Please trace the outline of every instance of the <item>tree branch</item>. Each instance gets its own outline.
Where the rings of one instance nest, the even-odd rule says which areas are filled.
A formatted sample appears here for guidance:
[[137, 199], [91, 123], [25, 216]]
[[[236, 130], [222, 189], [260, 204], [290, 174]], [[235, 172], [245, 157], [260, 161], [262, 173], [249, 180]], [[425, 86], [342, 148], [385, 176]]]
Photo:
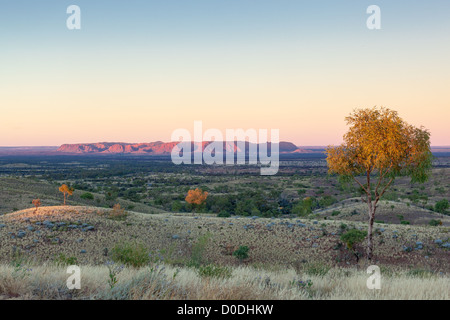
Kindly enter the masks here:
[[386, 175], [392, 167], [392, 163], [386, 170], [383, 174], [382, 171], [383, 168], [380, 169], [380, 177], [377, 184], [375, 191], [376, 199], [379, 199], [381, 197], [385, 190], [380, 194], [378, 194], [378, 189], [381, 184], [381, 182], [385, 177]]
[[383, 168], [380, 168], [380, 177], [378, 181], [377, 185], [375, 189], [375, 196], [378, 197], [378, 189], [380, 185], [382, 180], [383, 180], [385, 175], [387, 171], [387, 169], [385, 173], [383, 173]]
[[383, 189], [380, 195], [376, 198], [375, 202], [375, 206], [381, 197], [385, 192], [390, 185], [394, 180], [394, 178], [391, 178], [391, 179], [388, 183]]
[[371, 195], [370, 194], [364, 186], [353, 176], [351, 177], [360, 185], [362, 189], [366, 192], [367, 196]]

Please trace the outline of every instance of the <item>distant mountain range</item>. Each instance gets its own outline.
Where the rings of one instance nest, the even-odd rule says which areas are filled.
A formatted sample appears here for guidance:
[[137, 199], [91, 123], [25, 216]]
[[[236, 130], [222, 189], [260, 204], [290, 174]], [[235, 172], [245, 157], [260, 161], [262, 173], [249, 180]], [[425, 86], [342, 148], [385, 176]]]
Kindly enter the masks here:
[[[64, 144], [60, 146], [31, 146], [9, 147], [0, 147], [0, 155], [65, 155], [82, 155], [86, 154], [99, 155], [115, 154], [146, 155], [170, 155], [172, 150], [180, 142], [166, 142], [156, 141], [158, 142], [142, 143], [106, 142], [96, 143]], [[324, 146], [297, 146], [290, 142], [279, 142], [279, 154], [289, 155], [314, 153], [316, 154], [323, 153], [326, 147]], [[450, 146], [432, 146], [431, 151], [435, 154], [447, 155], [450, 151]], [[226, 152], [226, 150], [232, 150], [236, 153], [241, 150], [236, 142], [228, 142], [223, 144], [223, 148], [222, 152]], [[212, 142], [205, 142], [201, 143], [192, 143], [191, 149], [195, 152], [204, 148]], [[246, 142], [244, 147], [248, 152], [250, 144]], [[267, 149], [271, 150], [270, 142]]]
[[[88, 154], [132, 154], [155, 155], [170, 155], [173, 149], [176, 148], [179, 142], [166, 142], [156, 141], [158, 142], [144, 143], [132, 143], [110, 142], [79, 144], [65, 144], [60, 146], [56, 152], [63, 153]], [[278, 146], [280, 153], [307, 153], [312, 151], [304, 150], [289, 142], [280, 142]], [[223, 146], [222, 153], [233, 150], [234, 153], [241, 152], [241, 150], [238, 142], [222, 142]], [[192, 152], [203, 150], [212, 142], [210, 141], [206, 142], [191, 142], [191, 148]], [[253, 143], [245, 142], [245, 151], [247, 154], [251, 147]], [[270, 142], [267, 147], [269, 151], [273, 148]], [[252, 147], [256, 147], [254, 143]]]

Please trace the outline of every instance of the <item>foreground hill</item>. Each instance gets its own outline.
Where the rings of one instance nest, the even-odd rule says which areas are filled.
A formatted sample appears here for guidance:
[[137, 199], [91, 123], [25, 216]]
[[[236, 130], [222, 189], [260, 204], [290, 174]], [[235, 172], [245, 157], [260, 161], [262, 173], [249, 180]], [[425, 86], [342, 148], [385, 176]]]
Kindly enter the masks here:
[[[324, 266], [353, 266], [356, 262], [355, 257], [340, 243], [340, 234], [351, 227], [366, 229], [366, 224], [356, 221], [345, 225], [340, 221], [318, 221], [303, 219], [290, 219], [246, 217], [223, 218], [177, 214], [156, 214], [152, 215], [133, 212], [129, 212], [128, 216], [117, 219], [111, 216], [111, 209], [79, 206], [40, 207], [36, 214], [32, 208], [0, 216], [0, 262], [9, 262], [18, 255], [37, 262], [56, 261], [62, 257], [72, 257], [80, 264], [103, 264], [110, 259], [110, 252], [118, 243], [135, 242], [141, 243], [157, 258], [176, 265], [183, 265], [190, 259], [194, 245], [201, 239], [208, 240], [202, 257], [207, 262], [223, 265], [237, 265], [239, 261], [231, 254], [238, 246], [247, 246], [251, 249], [246, 264], [265, 266], [288, 266], [314, 263]], [[448, 228], [442, 227], [376, 224], [375, 245], [375, 264], [420, 268], [448, 273], [450, 269]]]
[[[159, 214], [151, 215], [132, 212], [118, 220], [113, 219], [110, 209], [79, 206], [55, 206], [39, 208], [36, 214], [32, 208], [0, 216], [0, 299], [133, 299], [175, 299], [242, 300], [297, 299], [448, 299], [449, 272], [448, 229], [444, 227], [420, 227], [377, 225], [375, 258], [382, 271], [382, 290], [368, 290], [366, 286], [367, 276], [364, 268], [355, 268], [355, 261], [339, 243], [340, 223], [329, 221], [320, 224], [312, 220], [247, 218], [242, 217], [227, 219], [212, 217], [175, 214]], [[145, 253], [150, 261], [138, 268], [120, 264], [124, 261], [111, 262], [113, 249], [117, 244], [142, 243], [150, 254]], [[80, 265], [82, 286], [80, 290], [67, 289], [67, 265]], [[241, 264], [230, 253], [239, 245], [247, 245], [250, 249], [250, 257]], [[194, 257], [206, 267], [192, 266], [188, 264]], [[365, 226], [355, 221], [354, 227], [360, 228]]]

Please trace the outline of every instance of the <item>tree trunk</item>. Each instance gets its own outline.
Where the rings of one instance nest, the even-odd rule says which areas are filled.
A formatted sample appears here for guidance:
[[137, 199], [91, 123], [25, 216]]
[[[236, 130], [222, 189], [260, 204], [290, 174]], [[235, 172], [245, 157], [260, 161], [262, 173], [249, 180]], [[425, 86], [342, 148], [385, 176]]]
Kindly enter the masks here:
[[66, 195], [64, 192], [64, 207], [66, 204]]
[[369, 208], [369, 219], [368, 234], [367, 253], [367, 261], [370, 262], [373, 256], [373, 226], [375, 214], [375, 209], [376, 209], [375, 205], [371, 202], [368, 204]]

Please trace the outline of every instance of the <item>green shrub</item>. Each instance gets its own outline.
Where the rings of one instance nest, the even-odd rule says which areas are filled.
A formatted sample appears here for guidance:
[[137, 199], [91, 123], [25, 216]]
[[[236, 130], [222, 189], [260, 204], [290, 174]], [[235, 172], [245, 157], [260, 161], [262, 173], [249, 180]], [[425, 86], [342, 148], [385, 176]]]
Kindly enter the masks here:
[[149, 263], [150, 260], [149, 255], [149, 251], [142, 243], [136, 242], [133, 243], [129, 242], [122, 242], [117, 244], [112, 248], [111, 253], [111, 257], [113, 261], [122, 263], [127, 266], [137, 267], [135, 268], [141, 267]]
[[240, 260], [240, 262], [241, 262], [249, 257], [248, 256], [249, 248], [246, 246], [240, 246], [238, 249], [233, 252], [233, 256], [234, 256]]
[[442, 225], [442, 221], [440, 220], [434, 219], [432, 219], [429, 221], [429, 225], [432, 226], [438, 226]]
[[356, 229], [353, 229], [341, 235], [340, 240], [346, 244], [348, 249], [353, 249], [355, 244], [359, 243], [363, 241], [367, 234], [367, 232]]
[[226, 218], [231, 217], [230, 213], [229, 213], [225, 211], [221, 211], [217, 216], [218, 217]]
[[56, 257], [54, 261], [58, 265], [64, 266], [75, 265], [77, 264], [77, 258], [72, 256], [68, 257], [63, 253], [60, 253], [59, 256]]
[[322, 207], [327, 207], [339, 201], [337, 199], [329, 195], [327, 195], [323, 197], [319, 200], [319, 206]]
[[184, 205], [178, 200], [177, 200], [172, 203], [171, 211], [174, 212], [179, 212], [183, 211], [184, 207]]
[[435, 211], [444, 215], [449, 207], [449, 203], [447, 199], [445, 199], [438, 201], [435, 205]]
[[402, 220], [400, 223], [403, 225], [410, 225], [410, 222], [405, 220]]
[[81, 199], [90, 200], [94, 200], [94, 196], [93, 194], [89, 192], [87, 192], [83, 193], [80, 197]]
[[338, 211], [333, 211], [331, 215], [334, 216], [336, 216], [340, 214], [342, 212]]
[[200, 236], [197, 241], [193, 245], [191, 251], [191, 256], [189, 262], [186, 264], [190, 267], [193, 267], [198, 268], [205, 263], [204, 254], [207, 245], [211, 236], [211, 234], [207, 233], [207, 234]]
[[353, 254], [356, 258], [357, 263], [358, 263], [361, 255], [362, 254], [355, 249], [355, 244], [361, 243], [365, 238], [367, 234], [367, 232], [356, 229], [352, 229], [347, 232], [341, 235], [340, 240], [345, 243], [347, 247]]
[[205, 266], [200, 266], [197, 270], [198, 275], [203, 278], [212, 278], [227, 279], [231, 277], [232, 275], [232, 270], [229, 268], [225, 266], [219, 266], [210, 264]]

